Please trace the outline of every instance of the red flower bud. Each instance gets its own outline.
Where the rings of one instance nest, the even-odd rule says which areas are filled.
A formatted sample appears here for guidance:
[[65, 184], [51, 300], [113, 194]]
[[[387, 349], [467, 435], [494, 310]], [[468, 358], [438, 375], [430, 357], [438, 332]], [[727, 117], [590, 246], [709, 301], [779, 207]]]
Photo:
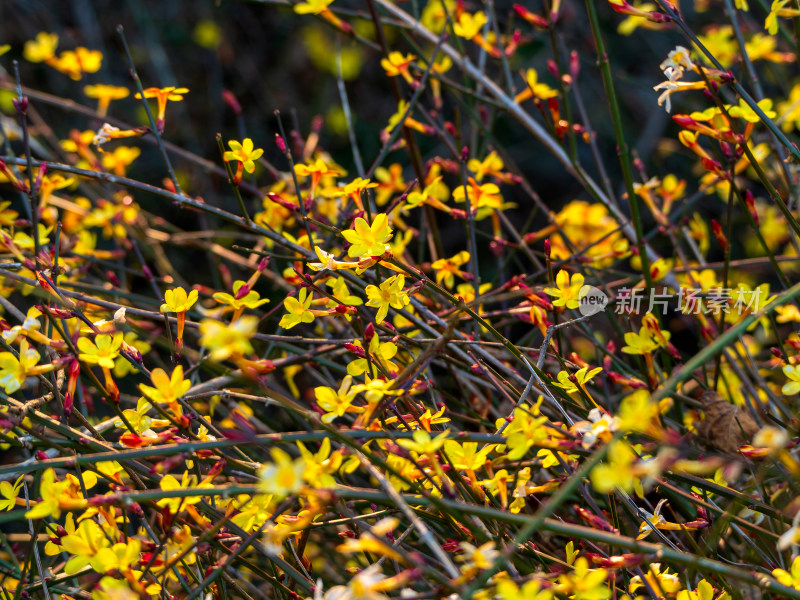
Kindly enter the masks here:
[[723, 250], [727, 252], [730, 246], [729, 242], [727, 238], [722, 230], [722, 225], [714, 219], [712, 219], [711, 224], [713, 233]]
[[366, 353], [364, 349], [351, 343], [344, 343], [345, 348], [360, 358], [366, 358]]
[[285, 141], [280, 135], [276, 133], [275, 136], [275, 142], [279, 149], [283, 154], [287, 154], [287, 147]]
[[235, 96], [231, 91], [226, 89], [222, 93], [222, 98], [225, 103], [232, 111], [236, 116], [240, 116], [242, 113], [242, 109], [240, 104], [238, 100]]
[[759, 225], [759, 218], [758, 213], [756, 209], [754, 197], [750, 190], [746, 190], [744, 196], [744, 200], [748, 210], [756, 225]]

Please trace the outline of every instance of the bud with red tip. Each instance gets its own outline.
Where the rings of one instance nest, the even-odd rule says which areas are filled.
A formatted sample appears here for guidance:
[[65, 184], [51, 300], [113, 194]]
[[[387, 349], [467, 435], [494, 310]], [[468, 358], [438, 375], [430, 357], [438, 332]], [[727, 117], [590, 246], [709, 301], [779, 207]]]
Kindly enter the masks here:
[[522, 18], [534, 26], [544, 29], [548, 28], [548, 21], [543, 17], [532, 12], [520, 4], [514, 4], [513, 7], [514, 11]]
[[281, 135], [276, 133], [275, 136], [275, 142], [279, 150], [285, 155], [287, 154], [288, 150], [285, 141]]
[[587, 552], [587, 557], [591, 560], [593, 564], [597, 565], [602, 568], [629, 568], [641, 564], [643, 560], [643, 556], [639, 554], [628, 553], [620, 555], [606, 557], [600, 554]]
[[225, 103], [232, 111], [236, 116], [240, 116], [242, 113], [242, 108], [238, 100], [233, 93], [229, 90], [225, 89], [222, 93], [222, 98]]
[[23, 182], [18, 179], [10, 168], [6, 164], [1, 158], [0, 161], [0, 173], [18, 190], [24, 193], [28, 193], [28, 187]]
[[729, 249], [730, 245], [728, 240], [726, 236], [722, 230], [722, 225], [714, 219], [712, 219], [711, 224], [713, 233], [721, 247], [726, 253]]
[[619, 534], [619, 531], [615, 528], [605, 519], [600, 516], [594, 514], [584, 508], [578, 507], [576, 510], [580, 518], [590, 524], [593, 528], [613, 533]]
[[354, 315], [357, 311], [355, 307], [349, 306], [342, 304], [337, 305], [329, 311], [333, 314], [346, 315]]
[[577, 78], [580, 70], [580, 60], [579, 53], [575, 50], [573, 50], [570, 55], [570, 74], [574, 82]]
[[369, 323], [365, 329], [364, 338], [368, 345], [370, 343], [375, 334], [375, 328], [373, 323]]
[[554, 78], [559, 79], [559, 71], [557, 66], [554, 60], [548, 59], [546, 64], [548, 71]]
[[38, 170], [36, 178], [34, 181], [33, 193], [38, 195], [44, 177], [47, 173], [48, 169], [46, 162], [42, 162]]
[[748, 210], [756, 225], [759, 225], [759, 216], [756, 208], [754, 196], [750, 190], [746, 190], [744, 196], [744, 200]]
[[12, 103], [15, 108], [20, 115], [25, 115], [28, 109], [29, 101], [27, 96], [23, 96], [22, 98], [18, 99], [12, 99]]
[[366, 358], [366, 353], [363, 348], [352, 343], [345, 343], [344, 346], [345, 348], [360, 358]]
[[163, 474], [168, 472], [179, 465], [183, 464], [186, 459], [189, 455], [188, 453], [180, 453], [180, 454], [167, 458], [157, 463], [151, 467], [150, 472], [154, 474]]

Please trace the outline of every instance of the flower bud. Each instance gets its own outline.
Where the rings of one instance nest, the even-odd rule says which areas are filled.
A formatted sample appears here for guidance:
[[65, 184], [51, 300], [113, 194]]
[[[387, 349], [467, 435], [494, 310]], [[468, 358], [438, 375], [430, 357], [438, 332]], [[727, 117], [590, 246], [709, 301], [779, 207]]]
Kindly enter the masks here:
[[285, 141], [282, 136], [276, 133], [275, 136], [275, 142], [278, 147], [278, 148], [283, 154], [287, 154], [287, 147]]
[[222, 98], [225, 103], [232, 111], [236, 116], [240, 116], [242, 113], [242, 109], [240, 104], [238, 100], [235, 96], [231, 91], [226, 89], [222, 93]]

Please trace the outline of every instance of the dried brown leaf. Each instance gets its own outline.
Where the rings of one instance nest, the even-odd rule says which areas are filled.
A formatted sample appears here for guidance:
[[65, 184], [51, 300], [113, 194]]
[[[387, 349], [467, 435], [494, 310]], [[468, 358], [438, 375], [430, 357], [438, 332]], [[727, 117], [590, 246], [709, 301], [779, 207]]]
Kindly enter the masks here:
[[700, 397], [705, 417], [697, 426], [699, 437], [711, 446], [720, 451], [731, 454], [738, 454], [740, 446], [749, 443], [751, 439], [760, 428], [748, 412], [728, 402], [713, 390], [706, 390]]

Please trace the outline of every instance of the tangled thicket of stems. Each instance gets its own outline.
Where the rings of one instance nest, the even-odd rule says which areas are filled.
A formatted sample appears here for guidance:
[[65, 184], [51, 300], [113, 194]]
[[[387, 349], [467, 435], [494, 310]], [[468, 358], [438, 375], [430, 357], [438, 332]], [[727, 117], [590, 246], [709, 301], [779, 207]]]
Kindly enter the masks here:
[[[39, 70], [52, 69], [76, 81], [106, 82], [99, 50], [59, 50], [59, 38], [45, 31], [19, 48], [0, 46], [0, 85], [10, 111], [0, 122], [0, 282], [1, 324], [0, 598], [320, 598], [331, 599], [439, 598], [603, 600], [627, 595], [680, 600], [800, 596], [800, 526], [797, 395], [800, 391], [798, 167], [800, 5], [793, 1], [696, 0], [692, 3], [558, 0], [511, 8], [482, 3], [294, 0], [290, 7], [263, 6], [297, 26], [335, 82], [349, 153], [330, 155], [318, 120], [307, 135], [276, 110], [271, 140], [249, 134], [240, 102], [228, 91], [224, 101], [237, 118], [237, 133], [204, 132], [220, 154], [202, 157], [172, 142], [174, 116], [194, 103], [192, 90], [145, 86], [122, 26], [117, 29], [131, 88], [95, 86], [67, 98], [31, 84]], [[628, 75], [614, 64], [637, 35], [667, 39], [669, 54], [637, 57], [653, 75], [644, 128]], [[380, 64], [381, 106], [392, 106], [377, 147], [362, 138], [370, 99], [353, 94], [352, 75], [368, 59]], [[540, 179], [556, 168], [571, 197], [540, 197]], [[202, 44], [213, 49], [215, 25], [207, 22]], [[98, 97], [97, 109], [77, 97]]]

